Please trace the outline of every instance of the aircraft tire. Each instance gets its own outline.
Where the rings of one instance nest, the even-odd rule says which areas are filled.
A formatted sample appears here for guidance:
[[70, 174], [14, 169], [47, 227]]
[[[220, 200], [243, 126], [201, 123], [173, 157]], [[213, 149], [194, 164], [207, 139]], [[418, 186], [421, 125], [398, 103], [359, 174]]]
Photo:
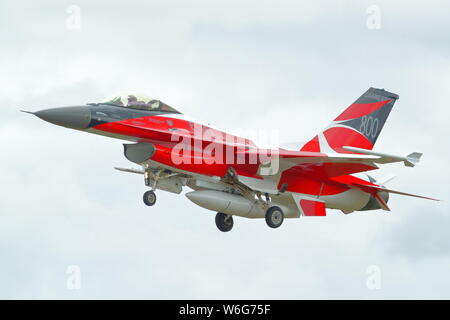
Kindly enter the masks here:
[[227, 232], [231, 230], [233, 227], [233, 219], [232, 215], [229, 215], [219, 212], [216, 214], [215, 221], [216, 225], [219, 230], [223, 232]]
[[274, 206], [268, 209], [265, 216], [266, 222], [269, 227], [274, 228], [278, 228], [283, 223], [284, 219], [284, 214], [280, 207]]
[[143, 194], [143, 199], [144, 203], [148, 206], [153, 206], [156, 202], [156, 193], [151, 190], [147, 191]]

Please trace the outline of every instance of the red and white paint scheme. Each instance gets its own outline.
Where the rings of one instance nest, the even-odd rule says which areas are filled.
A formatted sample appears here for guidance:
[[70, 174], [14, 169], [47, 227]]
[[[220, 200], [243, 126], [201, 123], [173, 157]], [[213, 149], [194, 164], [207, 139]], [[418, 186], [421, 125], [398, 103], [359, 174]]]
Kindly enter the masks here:
[[377, 209], [390, 210], [387, 204], [390, 193], [435, 200], [430, 198], [387, 189], [384, 182], [376, 181], [368, 175], [368, 180], [357, 178], [355, 174], [377, 169], [379, 164], [402, 162], [411, 168], [418, 163], [422, 154], [414, 152], [404, 157], [373, 151], [375, 143], [394, 104], [400, 96], [382, 89], [370, 88], [326, 127], [298, 150], [290, 150], [282, 148], [259, 148], [252, 140], [230, 134], [194, 120], [158, 100], [130, 94], [115, 97], [104, 102], [76, 106], [47, 109], [32, 113], [44, 120], [61, 126], [125, 140], [124, 153], [127, 159], [139, 165], [139, 169], [115, 168], [121, 171], [142, 174], [146, 185], [150, 188], [143, 196], [144, 203], [152, 207], [156, 201], [156, 189], [179, 194], [187, 187], [193, 190], [185, 194], [189, 200], [202, 207], [216, 212], [216, 226], [225, 233], [233, 228], [233, 215], [248, 218], [265, 218], [268, 225], [273, 228], [279, 227], [285, 218], [294, 218], [314, 216], [326, 216], [326, 209], [338, 209], [345, 213]]

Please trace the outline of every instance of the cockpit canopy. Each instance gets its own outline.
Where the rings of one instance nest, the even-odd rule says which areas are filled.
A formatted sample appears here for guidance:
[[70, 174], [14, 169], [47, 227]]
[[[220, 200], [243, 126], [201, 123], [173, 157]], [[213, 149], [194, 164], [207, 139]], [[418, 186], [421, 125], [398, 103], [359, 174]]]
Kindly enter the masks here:
[[180, 113], [180, 112], [166, 104], [158, 100], [148, 97], [142, 95], [134, 94], [126, 94], [109, 98], [99, 104], [104, 104], [122, 107], [137, 109], [142, 110], [155, 111], [159, 111], [173, 113]]

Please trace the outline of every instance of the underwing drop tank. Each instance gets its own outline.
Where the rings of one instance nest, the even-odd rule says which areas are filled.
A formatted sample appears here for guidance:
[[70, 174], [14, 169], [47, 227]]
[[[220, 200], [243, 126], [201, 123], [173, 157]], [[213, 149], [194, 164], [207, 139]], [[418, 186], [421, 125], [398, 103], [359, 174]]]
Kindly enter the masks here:
[[256, 199], [252, 201], [242, 196], [225, 192], [212, 190], [196, 190], [198, 191], [193, 191], [186, 194], [187, 198], [196, 204], [206, 209], [227, 214], [240, 216], [250, 218], [263, 218], [265, 215], [265, 209], [260, 205]]

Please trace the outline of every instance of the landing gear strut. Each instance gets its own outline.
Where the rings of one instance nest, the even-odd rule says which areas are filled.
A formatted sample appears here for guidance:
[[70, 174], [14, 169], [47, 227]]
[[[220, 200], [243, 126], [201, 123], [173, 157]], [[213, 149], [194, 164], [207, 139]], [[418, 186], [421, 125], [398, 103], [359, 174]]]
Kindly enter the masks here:
[[273, 228], [277, 228], [282, 225], [284, 218], [284, 214], [280, 207], [274, 206], [268, 209], [265, 216], [266, 222], [269, 227]]
[[156, 202], [156, 195], [154, 191], [150, 190], [148, 191], [146, 191], [143, 195], [143, 199], [144, 203], [148, 206], [153, 206]]
[[227, 232], [231, 230], [233, 226], [233, 219], [232, 215], [228, 215], [220, 212], [219, 211], [216, 215], [215, 219], [216, 225], [219, 230], [223, 232]]
[[144, 173], [144, 179], [145, 185], [151, 187], [152, 190], [146, 191], [143, 195], [143, 199], [144, 203], [148, 206], [153, 206], [156, 202], [156, 195], [154, 191], [156, 188], [157, 181], [159, 180], [161, 172], [161, 170], [160, 170], [155, 173], [151, 172], [147, 167]]

